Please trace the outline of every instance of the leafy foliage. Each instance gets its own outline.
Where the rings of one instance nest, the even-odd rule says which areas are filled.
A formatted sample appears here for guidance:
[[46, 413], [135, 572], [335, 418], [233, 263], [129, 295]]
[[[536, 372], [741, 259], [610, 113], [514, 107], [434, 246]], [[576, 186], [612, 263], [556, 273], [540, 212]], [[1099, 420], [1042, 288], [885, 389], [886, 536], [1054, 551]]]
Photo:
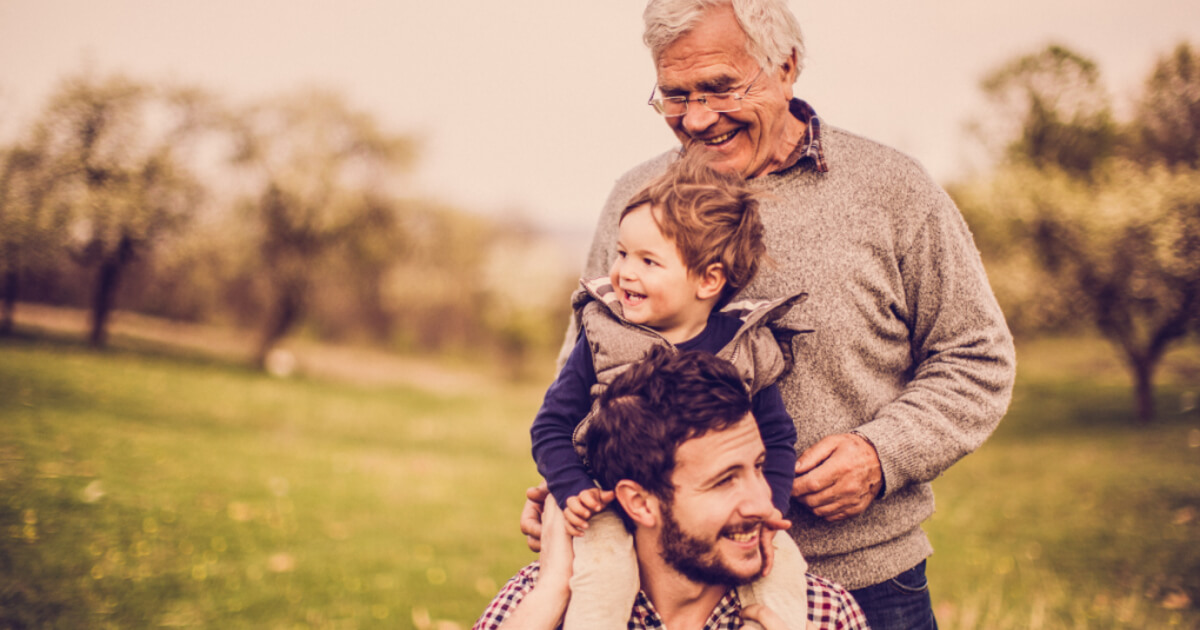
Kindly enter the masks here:
[[315, 271], [338, 249], [364, 254], [356, 258], [371, 267], [370, 242], [372, 235], [393, 231], [395, 223], [395, 209], [385, 190], [394, 169], [412, 159], [412, 147], [409, 139], [385, 134], [371, 116], [353, 111], [334, 93], [314, 90], [271, 101], [233, 117], [237, 149], [235, 162], [245, 167], [250, 197], [242, 205], [253, 218], [258, 252], [270, 299], [257, 357], [263, 365], [272, 347], [305, 315]]
[[[25, 195], [30, 216], [47, 212], [64, 211], [70, 213], [64, 242], [75, 262], [96, 272], [92, 303], [92, 345], [104, 346], [105, 326], [122, 273], [133, 260], [150, 248], [157, 237], [180, 229], [189, 221], [205, 193], [201, 185], [184, 164], [181, 154], [203, 124], [208, 97], [192, 89], [160, 89], [118, 76], [101, 79], [79, 75], [63, 81], [44, 109], [23, 152], [23, 164], [37, 167], [26, 169], [31, 191]], [[23, 242], [24, 250], [38, 245], [36, 239]]]
[[1150, 77], [1137, 119], [1119, 126], [1112, 118], [1110, 102], [1099, 86], [1099, 72], [1093, 62], [1058, 45], [1016, 60], [988, 76], [982, 87], [996, 105], [996, 119], [1009, 125], [1005, 161], [992, 174], [952, 189], [969, 221], [976, 225], [999, 292], [1011, 306], [1008, 313], [1017, 328], [1044, 326], [1048, 321], [1089, 321], [1123, 353], [1135, 385], [1139, 419], [1146, 423], [1154, 417], [1153, 382], [1156, 367], [1169, 346], [1197, 328], [1200, 309], [1200, 175], [1187, 139], [1200, 134], [1200, 79], [1190, 47], [1182, 45], [1160, 62]]
[[0, 315], [0, 334], [6, 335], [12, 333], [14, 313], [22, 276], [53, 265], [53, 254], [65, 240], [70, 208], [64, 204], [53, 205], [48, 200], [57, 175], [45, 164], [45, 156], [27, 147], [16, 146], [0, 154], [0, 265], [2, 288], [3, 311]]
[[1038, 168], [1057, 167], [1077, 176], [1085, 176], [1099, 163], [1113, 154], [1117, 144], [1117, 127], [1113, 120], [1111, 106], [1100, 82], [1100, 71], [1094, 62], [1060, 45], [1052, 45], [1037, 53], [1021, 57], [990, 73], [982, 82], [983, 91], [999, 114], [989, 137], [1004, 143], [1008, 159], [1029, 163]]
[[1182, 42], [1169, 54], [1160, 59], [1148, 79], [1133, 122], [1140, 145], [1135, 148], [1144, 161], [1160, 161], [1172, 167], [1200, 169], [1200, 52]]

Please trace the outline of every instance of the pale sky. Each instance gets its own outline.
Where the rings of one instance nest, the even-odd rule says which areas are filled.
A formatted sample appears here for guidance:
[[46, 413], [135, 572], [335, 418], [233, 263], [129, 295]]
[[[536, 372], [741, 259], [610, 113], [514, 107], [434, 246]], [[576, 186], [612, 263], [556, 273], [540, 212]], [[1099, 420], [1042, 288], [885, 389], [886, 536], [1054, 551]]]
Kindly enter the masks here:
[[[237, 103], [311, 84], [340, 89], [353, 106], [373, 113], [388, 130], [419, 137], [422, 149], [411, 180], [414, 191], [478, 213], [515, 212], [550, 228], [588, 231], [613, 181], [627, 168], [674, 145], [673, 135], [645, 103], [656, 77], [640, 37], [642, 0], [102, 0], [0, 0], [0, 139], [11, 141], [64, 75], [89, 68], [102, 74], [117, 71], [145, 80], [171, 79], [201, 84]], [[971, 0], [791, 0], [806, 36], [809, 58], [795, 89], [826, 121], [902, 149], [917, 158], [942, 182], [964, 172], [972, 154], [962, 129], [966, 119], [983, 111], [977, 85], [982, 74], [1017, 55], [1033, 52], [1054, 40], [1097, 60], [1118, 105], [1129, 103], [1156, 59], [1186, 39], [1200, 46], [1200, 3], [1196, 0], [1012, 0], [1006, 3]]]

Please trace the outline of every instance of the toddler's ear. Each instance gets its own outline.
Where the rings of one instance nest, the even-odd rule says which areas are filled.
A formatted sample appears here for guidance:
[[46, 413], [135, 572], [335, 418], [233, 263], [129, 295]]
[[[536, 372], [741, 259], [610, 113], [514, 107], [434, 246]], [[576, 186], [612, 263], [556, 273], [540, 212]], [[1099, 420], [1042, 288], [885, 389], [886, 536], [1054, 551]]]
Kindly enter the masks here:
[[726, 277], [722, 263], [716, 262], [708, 265], [700, 276], [700, 282], [697, 291], [697, 298], [701, 300], [706, 300], [720, 296], [726, 284]]

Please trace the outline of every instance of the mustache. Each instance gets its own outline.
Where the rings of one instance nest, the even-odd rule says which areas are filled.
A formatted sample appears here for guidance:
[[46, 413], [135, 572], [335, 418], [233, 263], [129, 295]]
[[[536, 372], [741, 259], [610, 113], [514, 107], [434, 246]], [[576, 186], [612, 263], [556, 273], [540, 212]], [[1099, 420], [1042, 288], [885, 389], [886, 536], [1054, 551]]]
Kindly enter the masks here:
[[744, 534], [752, 532], [763, 527], [765, 523], [765, 519], [750, 519], [744, 521], [726, 526], [720, 532], [721, 536]]

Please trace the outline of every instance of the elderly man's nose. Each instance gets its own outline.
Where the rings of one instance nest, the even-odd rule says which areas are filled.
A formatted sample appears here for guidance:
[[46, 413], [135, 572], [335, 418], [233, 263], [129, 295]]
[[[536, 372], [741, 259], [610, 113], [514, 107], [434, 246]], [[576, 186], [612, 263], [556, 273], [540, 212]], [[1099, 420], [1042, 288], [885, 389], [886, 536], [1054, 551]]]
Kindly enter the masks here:
[[688, 102], [687, 110], [682, 118], [682, 124], [684, 128], [689, 134], [694, 135], [707, 129], [717, 122], [721, 114], [710, 111], [707, 107], [700, 103], [696, 102]]

